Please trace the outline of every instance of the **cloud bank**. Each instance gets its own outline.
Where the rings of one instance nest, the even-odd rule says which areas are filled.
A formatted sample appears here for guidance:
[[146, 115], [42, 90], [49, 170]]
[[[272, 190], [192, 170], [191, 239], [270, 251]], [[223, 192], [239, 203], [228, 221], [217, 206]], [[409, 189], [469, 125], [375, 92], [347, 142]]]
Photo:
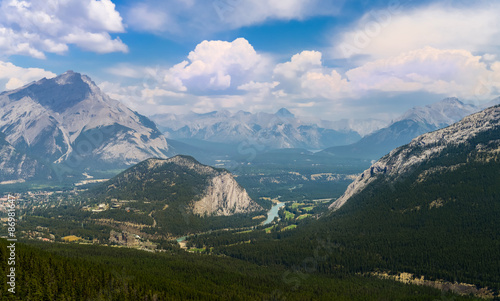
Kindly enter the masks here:
[[41, 59], [45, 59], [45, 53], [51, 53], [62, 54], [68, 51], [70, 43], [84, 50], [100, 53], [121, 52], [128, 52], [128, 47], [118, 38], [112, 38], [109, 33], [122, 33], [125, 29], [120, 15], [115, 9], [115, 5], [109, 0], [91, 0], [87, 1], [73, 0], [62, 1], [52, 0], [34, 0], [30, 1], [10, 0], [1, 0], [0, 5], [0, 51], [4, 56], [15, 55], [25, 55]]

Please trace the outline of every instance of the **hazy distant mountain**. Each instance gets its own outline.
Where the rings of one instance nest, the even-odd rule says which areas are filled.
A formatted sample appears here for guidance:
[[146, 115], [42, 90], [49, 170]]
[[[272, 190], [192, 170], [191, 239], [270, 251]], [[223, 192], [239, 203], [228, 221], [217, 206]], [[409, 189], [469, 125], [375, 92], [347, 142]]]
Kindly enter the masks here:
[[330, 146], [351, 144], [361, 138], [359, 134], [348, 128], [337, 130], [322, 127], [317, 124], [309, 122], [304, 122], [286, 109], [282, 108], [274, 114], [270, 114], [261, 112], [253, 114], [248, 112], [240, 111], [234, 114], [227, 111], [216, 111], [204, 114], [191, 113], [183, 115], [163, 114], [151, 116], [168, 138], [175, 139], [192, 139], [213, 142], [236, 144], [247, 141], [271, 148], [296, 148], [319, 149]]
[[463, 103], [456, 98], [446, 98], [436, 103], [422, 107], [417, 107], [410, 110], [394, 121], [390, 125], [364, 137], [359, 141], [351, 145], [328, 148], [321, 152], [322, 155], [331, 155], [343, 157], [361, 157], [373, 159], [379, 158], [393, 149], [397, 147], [408, 143], [414, 138], [422, 134], [440, 129], [460, 120], [464, 117], [480, 110], [478, 107]]
[[319, 126], [326, 128], [333, 129], [339, 131], [354, 131], [358, 133], [363, 137], [372, 133], [382, 128], [386, 127], [390, 123], [387, 121], [371, 118], [366, 119], [343, 119], [334, 121], [330, 121], [322, 120], [317, 122]]
[[87, 76], [70, 71], [51, 79], [42, 79], [15, 90], [0, 93], [0, 131], [6, 135], [6, 140], [15, 148], [26, 153], [42, 157], [51, 162], [61, 163], [70, 168], [84, 168], [90, 165], [101, 167], [108, 166], [120, 167], [130, 165], [151, 157], [166, 157], [169, 151], [166, 139], [149, 119], [131, 110], [119, 102], [108, 97]]
[[480, 106], [478, 106], [482, 109], [488, 108], [496, 105], [500, 104], [500, 97], [498, 97], [494, 99]]

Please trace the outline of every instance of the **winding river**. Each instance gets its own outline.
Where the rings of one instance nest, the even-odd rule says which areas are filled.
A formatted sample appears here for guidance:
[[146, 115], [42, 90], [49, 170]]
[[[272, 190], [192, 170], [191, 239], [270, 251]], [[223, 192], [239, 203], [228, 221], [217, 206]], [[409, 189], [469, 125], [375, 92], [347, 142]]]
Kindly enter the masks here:
[[279, 209], [286, 204], [284, 203], [278, 203], [274, 205], [273, 205], [271, 209], [267, 212], [268, 216], [267, 219], [263, 222], [263, 226], [264, 225], [271, 223], [274, 219], [274, 218], [278, 216]]

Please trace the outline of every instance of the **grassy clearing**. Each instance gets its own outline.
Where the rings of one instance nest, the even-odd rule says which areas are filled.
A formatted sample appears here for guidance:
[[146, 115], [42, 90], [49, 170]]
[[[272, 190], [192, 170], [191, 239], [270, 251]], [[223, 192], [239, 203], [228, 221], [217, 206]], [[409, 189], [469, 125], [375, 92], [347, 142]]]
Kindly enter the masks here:
[[290, 225], [280, 230], [283, 231], [289, 230], [297, 228], [297, 225], [294, 224]]
[[270, 227], [264, 229], [266, 233], [270, 233], [272, 229], [276, 227], [276, 225], [274, 225]]
[[310, 214], [303, 214], [299, 216], [298, 215], [297, 220], [301, 220], [310, 216], [313, 216]]
[[304, 206], [306, 204], [304, 203], [294, 203], [291, 205], [291, 209], [296, 209], [300, 206]]

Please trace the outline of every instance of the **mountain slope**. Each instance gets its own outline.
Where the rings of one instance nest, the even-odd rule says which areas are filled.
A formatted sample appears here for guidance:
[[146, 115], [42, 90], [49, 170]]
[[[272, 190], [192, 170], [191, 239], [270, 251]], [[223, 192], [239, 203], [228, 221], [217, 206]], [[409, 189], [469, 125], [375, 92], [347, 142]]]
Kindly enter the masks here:
[[[404, 176], [412, 171], [420, 165], [434, 159], [442, 159], [444, 153], [448, 156], [446, 163], [452, 162], [456, 165], [464, 164], [471, 160], [479, 160], [494, 161], [498, 159], [500, 142], [500, 106], [495, 106], [464, 118], [463, 120], [446, 128], [419, 136], [406, 145], [392, 151], [374, 164], [354, 181], [348, 188], [344, 195], [331, 205], [330, 209], [338, 209], [353, 195], [360, 192], [368, 185], [381, 176], [394, 180]], [[437, 171], [441, 172], [453, 166], [436, 166]], [[433, 171], [425, 171], [429, 173]]]
[[498, 299], [500, 288], [500, 229], [498, 225], [500, 204], [500, 105], [469, 116], [446, 128], [420, 136], [407, 145], [400, 147], [381, 159], [356, 179], [343, 196], [331, 205], [331, 210], [317, 220], [297, 230], [295, 234], [278, 242], [264, 242], [249, 246], [231, 246], [223, 249], [224, 254], [264, 264], [279, 262], [299, 266], [307, 262], [318, 271], [330, 274], [340, 273], [383, 274], [413, 273], [420, 284], [423, 276], [444, 290], [450, 289], [452, 285], [444, 285], [442, 280], [452, 283], [469, 283], [456, 290], [466, 293], [473, 291], [477, 294], [493, 295], [484, 291], [491, 289]]
[[46, 179], [51, 177], [51, 170], [49, 166], [18, 151], [7, 142], [4, 135], [0, 132], [0, 182], [8, 181], [21, 182], [25, 181], [27, 179]]
[[119, 102], [108, 97], [87, 76], [70, 71], [51, 79], [43, 79], [12, 91], [0, 93], [0, 131], [6, 135], [6, 140], [14, 147], [27, 153], [42, 156], [53, 162], [62, 163], [72, 168], [84, 168], [90, 165], [103, 167], [101, 165], [125, 166], [133, 164], [150, 157], [166, 157], [169, 149], [166, 141], [151, 120], [129, 109]]
[[423, 107], [417, 107], [408, 111], [388, 126], [362, 138], [361, 140], [351, 145], [335, 147], [326, 149], [320, 154], [325, 155], [332, 155], [344, 157], [362, 157], [372, 159], [377, 159], [386, 154], [393, 149], [400, 146], [408, 143], [414, 138], [422, 134], [442, 128], [460, 120], [460, 119], [479, 110], [476, 106], [464, 104], [455, 98], [447, 98], [434, 104]]
[[263, 147], [274, 148], [312, 148], [319, 149], [330, 146], [348, 144], [360, 139], [360, 135], [349, 129], [337, 130], [321, 127], [313, 122], [305, 122], [295, 116], [286, 109], [282, 108], [274, 114], [260, 113], [253, 114], [248, 112], [240, 111], [234, 114], [227, 111], [217, 111], [204, 114], [191, 113], [184, 115], [165, 114], [150, 116], [158, 124], [168, 137], [174, 139], [194, 139], [212, 142], [219, 142], [237, 144], [243, 142], [255, 142]]
[[149, 230], [142, 230], [150, 234], [167, 235], [182, 235], [233, 226], [247, 226], [257, 224], [251, 217], [264, 209], [249, 197], [246, 191], [237, 183], [229, 172], [201, 164], [193, 158], [188, 156], [176, 156], [168, 159], [148, 159], [128, 169], [106, 182], [88, 191], [84, 197], [89, 199], [96, 204], [105, 202], [108, 206], [119, 204], [117, 208], [99, 213], [92, 217], [98, 219], [112, 219], [116, 221], [123, 221], [152, 226]]
[[148, 159], [123, 172], [105, 184], [107, 196], [121, 198], [125, 195], [137, 200], [145, 200], [164, 203], [170, 206], [175, 202], [183, 202], [194, 214], [205, 215], [227, 216], [238, 213], [247, 213], [263, 209], [251, 199], [246, 192], [234, 179], [230, 173], [224, 170], [220, 170], [201, 164], [191, 157], [185, 156], [176, 156], [169, 159]]

